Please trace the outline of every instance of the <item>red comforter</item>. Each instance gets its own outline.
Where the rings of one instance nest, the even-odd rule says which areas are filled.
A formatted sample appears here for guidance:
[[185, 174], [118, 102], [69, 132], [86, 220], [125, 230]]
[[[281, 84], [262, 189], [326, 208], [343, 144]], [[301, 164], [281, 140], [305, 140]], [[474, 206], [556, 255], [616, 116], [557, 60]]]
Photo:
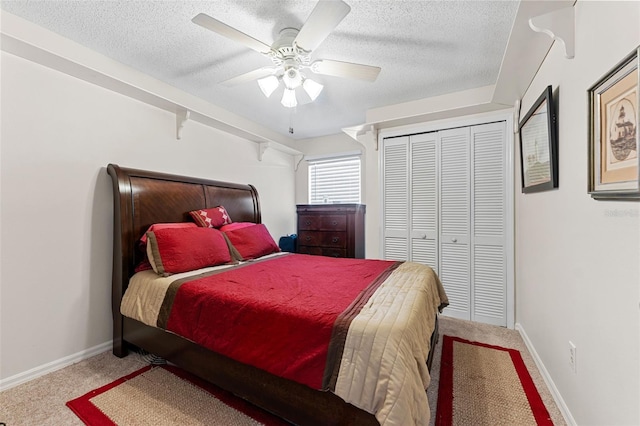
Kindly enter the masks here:
[[205, 347], [234, 359], [317, 389], [331, 388], [331, 376], [337, 366], [327, 364], [327, 358], [340, 360], [338, 352], [330, 355], [330, 351], [340, 351], [349, 325], [349, 318], [356, 313], [373, 292], [399, 264], [398, 262], [351, 259], [337, 259], [295, 254], [289, 254], [266, 260], [251, 262], [225, 271], [209, 273], [174, 282], [167, 292], [158, 320], [158, 326], [187, 338]]

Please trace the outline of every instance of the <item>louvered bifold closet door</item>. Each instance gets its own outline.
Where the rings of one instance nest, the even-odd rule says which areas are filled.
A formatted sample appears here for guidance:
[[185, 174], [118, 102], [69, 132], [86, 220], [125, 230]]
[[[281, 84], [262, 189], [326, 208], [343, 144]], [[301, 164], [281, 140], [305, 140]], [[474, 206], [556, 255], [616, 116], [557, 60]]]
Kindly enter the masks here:
[[408, 148], [409, 136], [394, 138], [386, 138], [383, 142], [383, 219], [383, 259], [403, 261], [409, 260], [408, 245], [408, 229], [409, 223], [408, 216], [409, 190], [408, 176], [409, 178], [408, 165], [409, 152]]
[[507, 300], [506, 257], [505, 246], [506, 242], [505, 215], [506, 208], [505, 163], [505, 121], [472, 127], [471, 131], [473, 155], [472, 182], [473, 203], [472, 208], [472, 242], [472, 320], [502, 326], [507, 326]]
[[437, 132], [414, 135], [410, 136], [410, 187], [411, 191], [410, 214], [410, 235], [411, 251], [410, 260], [428, 265], [438, 273], [438, 233], [437, 229], [438, 223], [437, 200], [438, 195], [437, 188], [437, 165], [436, 160]]
[[471, 319], [470, 260], [470, 127], [446, 130], [439, 132], [440, 140], [440, 260], [439, 275], [448, 296], [450, 304], [445, 311], [447, 315], [464, 319]]

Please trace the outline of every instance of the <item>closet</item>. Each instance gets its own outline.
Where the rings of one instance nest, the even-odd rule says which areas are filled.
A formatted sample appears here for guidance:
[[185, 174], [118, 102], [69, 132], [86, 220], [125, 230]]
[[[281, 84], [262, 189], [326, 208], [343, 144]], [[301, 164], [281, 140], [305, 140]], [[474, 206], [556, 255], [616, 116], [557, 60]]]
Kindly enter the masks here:
[[513, 190], [509, 182], [513, 182], [511, 138], [508, 134], [506, 120], [411, 134], [382, 137], [383, 228], [382, 251], [384, 259], [413, 261], [429, 265], [437, 272], [449, 297], [450, 305], [444, 311], [444, 315], [503, 326], [513, 327], [513, 291], [512, 266], [513, 234], [511, 220], [513, 209], [509, 192]]

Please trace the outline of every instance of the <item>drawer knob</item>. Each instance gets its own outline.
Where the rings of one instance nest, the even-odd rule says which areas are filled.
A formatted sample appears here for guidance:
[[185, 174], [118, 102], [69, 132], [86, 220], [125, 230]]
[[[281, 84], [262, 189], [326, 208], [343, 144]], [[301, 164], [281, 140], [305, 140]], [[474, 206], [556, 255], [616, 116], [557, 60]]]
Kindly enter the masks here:
[[311, 226], [311, 221], [309, 220], [308, 219], [305, 223], [305, 225], [309, 226], [310, 224]]
[[452, 242], [455, 243], [457, 242], [457, 238], [452, 238]]
[[335, 226], [339, 223], [335, 220], [333, 222], [332, 220], [332, 225]]
[[312, 240], [311, 239], [311, 237], [310, 236], [306, 236], [305, 240], [308, 241]]
[[333, 243], [337, 243], [339, 241], [339, 237], [333, 237], [332, 240]]

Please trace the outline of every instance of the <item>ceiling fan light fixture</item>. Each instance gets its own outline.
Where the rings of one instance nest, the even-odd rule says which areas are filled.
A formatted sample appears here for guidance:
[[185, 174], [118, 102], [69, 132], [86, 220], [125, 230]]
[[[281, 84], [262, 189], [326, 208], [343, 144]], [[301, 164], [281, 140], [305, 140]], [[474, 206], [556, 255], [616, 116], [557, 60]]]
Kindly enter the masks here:
[[303, 83], [303, 87], [306, 93], [308, 94], [312, 101], [314, 101], [319, 95], [322, 91], [324, 86], [322, 84], [318, 83], [316, 81], [306, 78]]
[[261, 90], [268, 99], [274, 91], [278, 88], [279, 84], [278, 78], [272, 75], [258, 80], [258, 84]]
[[298, 87], [302, 84], [302, 76], [297, 68], [291, 67], [286, 69], [282, 77], [283, 83], [287, 89], [294, 89]]
[[284, 107], [291, 108], [297, 106], [297, 101], [295, 91], [296, 90], [285, 88], [281, 102]]

